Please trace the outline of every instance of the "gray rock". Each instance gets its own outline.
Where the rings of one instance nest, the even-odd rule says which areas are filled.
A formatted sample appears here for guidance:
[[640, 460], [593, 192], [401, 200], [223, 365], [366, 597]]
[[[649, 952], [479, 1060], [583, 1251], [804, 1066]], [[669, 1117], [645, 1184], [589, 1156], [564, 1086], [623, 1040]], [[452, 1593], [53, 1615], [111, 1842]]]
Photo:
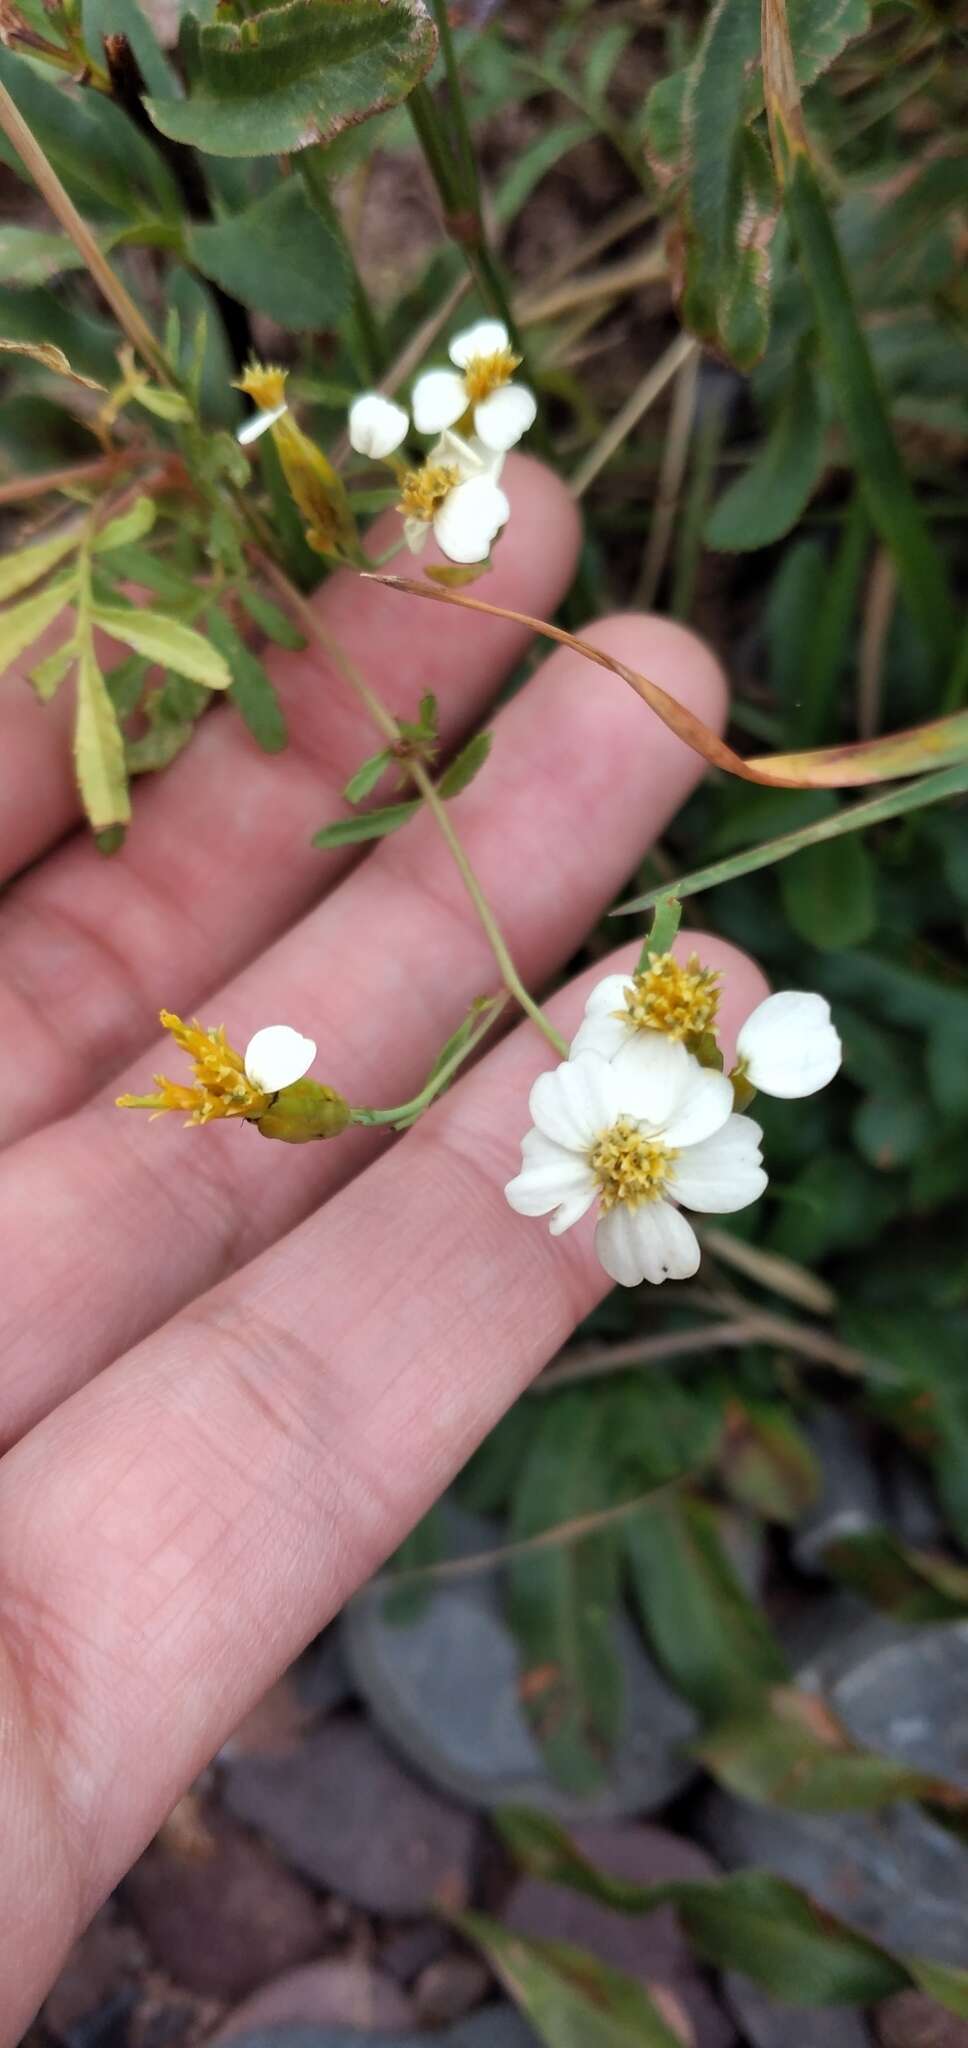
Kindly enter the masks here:
[[968, 1847], [913, 1805], [897, 1803], [877, 1813], [799, 1814], [743, 1804], [717, 1791], [705, 1796], [698, 1810], [697, 1833], [728, 1868], [755, 1866], [765, 1868], [803, 1887], [828, 1909], [889, 1948], [960, 1966], [968, 1966], [968, 1926], [963, 1903], [968, 1894]]
[[340, 1620], [331, 1623], [298, 1660], [292, 1668], [292, 1676], [299, 1696], [305, 1707], [317, 1717], [328, 1715], [351, 1699], [353, 1692], [353, 1683], [346, 1657]]
[[[871, 2048], [872, 2038], [863, 2013], [851, 2006], [809, 2008], [776, 2002], [746, 1978], [730, 1973], [724, 1979], [725, 1994], [751, 2048]], [[914, 2048], [914, 2043], [908, 2043], [905, 2048]]]
[[[698, 2048], [728, 2048], [736, 2039], [735, 2029], [696, 1964], [673, 1909], [666, 1908], [646, 1916], [620, 1913], [569, 1889], [528, 1877], [518, 1881], [507, 1900], [503, 1916], [508, 1927], [525, 1936], [566, 1942], [587, 1950], [606, 1964], [673, 1993], [687, 2014]], [[638, 1884], [679, 1880], [703, 1881], [718, 1873], [709, 1856], [694, 1843], [656, 1826], [585, 1824], [572, 1832], [590, 1862], [613, 1876]]]
[[481, 2004], [491, 1987], [491, 1975], [485, 1963], [475, 1954], [454, 1950], [428, 1964], [421, 1972], [414, 1986], [413, 1998], [420, 2023], [430, 2027], [440, 2027], [462, 2018]]
[[467, 1901], [476, 1835], [474, 1819], [407, 1772], [368, 1725], [354, 1716], [337, 1716], [312, 1733], [290, 1755], [233, 1757], [225, 1766], [225, 1800], [236, 1815], [262, 1831], [289, 1862], [314, 1881], [372, 1912], [404, 1917], [420, 1916], [434, 1899], [456, 1909]]
[[856, 1424], [831, 1407], [818, 1408], [807, 1432], [819, 1463], [822, 1483], [817, 1497], [798, 1524], [792, 1546], [794, 1559], [803, 1572], [823, 1573], [823, 1554], [830, 1543], [884, 1523], [887, 1517], [885, 1500], [874, 1464], [866, 1452]]
[[442, 2037], [435, 2037], [441, 2048], [539, 2048], [539, 2038], [525, 2019], [511, 2005], [494, 2003], [485, 2007], [462, 2021]]
[[857, 1740], [915, 1767], [968, 1788], [968, 1623], [903, 1628], [894, 1622], [873, 1629], [830, 1687], [830, 1701]]
[[376, 1588], [357, 1597], [345, 1616], [347, 1652], [359, 1690], [388, 1739], [437, 1784], [462, 1800], [484, 1808], [507, 1802], [526, 1803], [570, 1820], [653, 1811], [669, 1802], [695, 1775], [683, 1747], [697, 1730], [693, 1714], [665, 1683], [648, 1656], [637, 1629], [623, 1616], [615, 1617], [616, 1638], [624, 1679], [623, 1731], [601, 1786], [586, 1800], [565, 1791], [550, 1778], [520, 1702], [517, 1650], [504, 1621], [498, 1575], [490, 1573], [437, 1586], [420, 1618], [405, 1627], [385, 1618], [385, 1591]]
[[273, 2033], [282, 2028], [311, 2026], [322, 2032], [335, 2024], [350, 2025], [367, 2034], [412, 2030], [417, 2018], [413, 2004], [397, 1984], [361, 1959], [349, 1957], [327, 1959], [290, 1972], [265, 1985], [226, 2018], [212, 2037], [212, 2048], [254, 2033]]
[[234, 2048], [432, 2048], [486, 2048], [541, 2048], [537, 2036], [511, 2005], [495, 2004], [484, 2008], [442, 2033], [367, 2033], [339, 2026], [312, 2027], [302, 2026], [263, 2030], [238, 2037]]

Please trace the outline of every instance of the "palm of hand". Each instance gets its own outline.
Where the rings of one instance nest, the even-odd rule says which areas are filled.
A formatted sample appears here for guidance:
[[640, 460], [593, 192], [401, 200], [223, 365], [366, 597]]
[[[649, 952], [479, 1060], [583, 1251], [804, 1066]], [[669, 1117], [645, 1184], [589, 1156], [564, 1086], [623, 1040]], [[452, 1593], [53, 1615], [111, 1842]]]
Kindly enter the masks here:
[[[0, 937], [0, 1022], [6, 1054], [0, 1104], [0, 1238], [6, 1254], [0, 1321], [0, 1655], [0, 2041], [17, 2041], [70, 1941], [247, 1707], [400, 1539], [607, 1285], [583, 1232], [558, 1243], [505, 1208], [499, 1189], [515, 1166], [530, 1082], [549, 1057], [531, 1024], [518, 1025], [399, 1145], [359, 1129], [332, 1145], [272, 1149], [247, 1128], [200, 1132], [113, 1114], [110, 1100], [160, 1064], [145, 1040], [162, 1001], [238, 1027], [289, 1018], [319, 1040], [318, 1072], [358, 1101], [404, 1101], [473, 997], [494, 986], [494, 962], [427, 816], [353, 867], [307, 845], [372, 741], [361, 712], [311, 651], [276, 661], [293, 740], [280, 760], [257, 756], [228, 712], [212, 713], [185, 759], [142, 797], [126, 855], [106, 866], [83, 835], [53, 844], [75, 821], [57, 718], [12, 692], [0, 710], [6, 789], [0, 819], [0, 876], [37, 862], [7, 893]], [[551, 978], [695, 782], [699, 763], [614, 679], [560, 650], [498, 718], [493, 763], [459, 802], [459, 826], [527, 982]], [[511, 624], [429, 611], [340, 575], [321, 600], [330, 624], [402, 715], [433, 688], [449, 742], [474, 725], [523, 643]], [[489, 596], [540, 614], [555, 607], [574, 566], [575, 518], [561, 485], [521, 457], [508, 465], [516, 539], [499, 557]], [[717, 721], [723, 690], [712, 657], [679, 627], [627, 616], [599, 626], [600, 641]], [[762, 993], [758, 973], [722, 942], [702, 939], [703, 957], [728, 971], [722, 1018], [726, 1037]], [[574, 1028], [586, 989], [577, 983], [551, 1006], [560, 1028]]]

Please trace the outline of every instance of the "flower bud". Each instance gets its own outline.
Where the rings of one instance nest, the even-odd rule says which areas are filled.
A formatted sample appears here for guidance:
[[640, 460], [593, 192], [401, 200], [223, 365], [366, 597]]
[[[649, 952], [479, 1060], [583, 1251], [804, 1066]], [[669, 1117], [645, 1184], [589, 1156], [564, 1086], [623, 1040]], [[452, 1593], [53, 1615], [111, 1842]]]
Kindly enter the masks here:
[[283, 1089], [276, 1097], [262, 1116], [253, 1120], [262, 1136], [290, 1143], [301, 1143], [338, 1136], [352, 1121], [349, 1105], [337, 1091], [323, 1084], [304, 1078]]

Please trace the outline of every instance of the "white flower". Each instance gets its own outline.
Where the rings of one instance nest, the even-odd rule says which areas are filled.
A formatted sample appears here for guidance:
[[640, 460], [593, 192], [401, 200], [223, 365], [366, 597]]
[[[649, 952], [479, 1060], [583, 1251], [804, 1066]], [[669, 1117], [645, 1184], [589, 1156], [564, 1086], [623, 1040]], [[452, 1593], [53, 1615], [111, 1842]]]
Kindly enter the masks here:
[[510, 515], [510, 504], [498, 481], [504, 457], [474, 440], [466, 440], [452, 432], [444, 432], [420, 468], [409, 472], [404, 479], [400, 508], [404, 514], [404, 538], [412, 553], [419, 553], [432, 530], [442, 552], [454, 563], [470, 565], [486, 560], [496, 535]]
[[719, 1002], [719, 977], [714, 971], [703, 968], [695, 954], [684, 963], [667, 953], [651, 957], [644, 967], [630, 973], [606, 975], [595, 987], [587, 1000], [584, 1019], [571, 1046], [572, 1055], [593, 1051], [610, 1060], [624, 1045], [640, 1037], [660, 1034], [684, 1042], [693, 1050], [707, 1033], [714, 1032]]
[[512, 352], [506, 327], [499, 321], [485, 319], [454, 337], [448, 352], [457, 369], [430, 370], [418, 379], [412, 394], [414, 421], [419, 433], [437, 433], [454, 426], [471, 407], [474, 429], [481, 442], [492, 451], [505, 452], [517, 443], [533, 424], [537, 410], [536, 400], [528, 387], [511, 382], [520, 358]]
[[355, 452], [380, 461], [397, 450], [405, 439], [409, 428], [409, 416], [404, 409], [377, 392], [360, 394], [349, 409], [349, 438]]
[[257, 1031], [247, 1045], [244, 1058], [246, 1076], [252, 1085], [268, 1094], [274, 1094], [303, 1078], [316, 1057], [316, 1043], [288, 1025], [270, 1025]]
[[737, 1040], [737, 1057], [740, 1074], [755, 1089], [776, 1097], [789, 1099], [807, 1096], [826, 1086], [838, 1071], [842, 1060], [842, 1043], [831, 1019], [830, 1005], [819, 994], [797, 991], [783, 991], [766, 998], [744, 1023]]
[[611, 1061], [585, 1052], [538, 1077], [528, 1104], [535, 1124], [522, 1141], [522, 1170], [506, 1187], [507, 1200], [519, 1214], [550, 1217], [550, 1231], [557, 1235], [578, 1221], [598, 1198], [600, 1211], [595, 1240], [597, 1255], [610, 1278], [624, 1285], [687, 1278], [697, 1270], [701, 1253], [694, 1232], [676, 1204], [706, 1213], [731, 1213], [757, 1200], [767, 1185], [759, 1153], [760, 1128], [751, 1119], [732, 1113], [732, 1087], [725, 1075], [700, 1065], [680, 1044], [654, 1031], [630, 1037]]

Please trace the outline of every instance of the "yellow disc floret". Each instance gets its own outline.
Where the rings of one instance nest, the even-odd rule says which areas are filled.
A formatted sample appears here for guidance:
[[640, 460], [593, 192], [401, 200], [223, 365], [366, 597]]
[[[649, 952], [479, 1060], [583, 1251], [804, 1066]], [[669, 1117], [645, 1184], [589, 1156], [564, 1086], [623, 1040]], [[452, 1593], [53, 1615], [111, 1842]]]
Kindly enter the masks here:
[[188, 1026], [172, 1012], [161, 1011], [160, 1022], [194, 1063], [194, 1085], [175, 1084], [162, 1075], [155, 1076], [157, 1093], [143, 1096], [126, 1095], [117, 1099], [118, 1107], [150, 1109], [157, 1115], [167, 1111], [182, 1111], [189, 1124], [203, 1124], [216, 1118], [241, 1117], [258, 1120], [267, 1110], [272, 1098], [249, 1081], [242, 1056], [227, 1042], [223, 1026], [207, 1030], [195, 1022]]
[[720, 1000], [719, 977], [714, 971], [701, 967], [697, 955], [693, 954], [684, 966], [670, 953], [654, 955], [644, 970], [636, 973], [624, 993], [625, 1008], [615, 1014], [636, 1030], [653, 1030], [690, 1045], [714, 1029]]
[[505, 347], [486, 355], [472, 357], [463, 371], [464, 382], [469, 401], [473, 405], [478, 404], [498, 389], [510, 382], [522, 359], [509, 348]]
[[406, 515], [430, 524], [436, 512], [459, 480], [459, 473], [456, 465], [444, 463], [432, 463], [428, 461], [418, 468], [408, 471], [403, 478], [401, 499], [397, 510]]
[[262, 411], [271, 411], [285, 402], [285, 389], [288, 373], [283, 367], [252, 362], [245, 368], [235, 387], [245, 392]]
[[676, 1151], [655, 1138], [643, 1133], [633, 1120], [621, 1117], [616, 1123], [599, 1135], [589, 1155], [589, 1162], [599, 1187], [601, 1209], [605, 1213], [621, 1201], [632, 1207], [660, 1198], [665, 1189], [670, 1168], [677, 1155]]

